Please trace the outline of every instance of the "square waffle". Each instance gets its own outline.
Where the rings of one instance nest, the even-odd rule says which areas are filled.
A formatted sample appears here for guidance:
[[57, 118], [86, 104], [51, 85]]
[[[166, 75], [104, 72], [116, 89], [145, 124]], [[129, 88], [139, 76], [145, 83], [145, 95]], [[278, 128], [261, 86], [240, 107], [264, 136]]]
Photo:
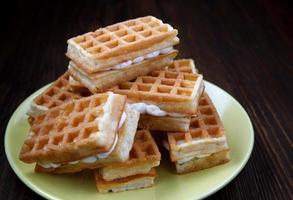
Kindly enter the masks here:
[[43, 114], [36, 116], [28, 136], [23, 145], [19, 155], [20, 160], [27, 163], [35, 162], [44, 164], [51, 163], [60, 163], [74, 161], [102, 152], [108, 151], [115, 139], [118, 126], [126, 101], [126, 97], [124, 96], [111, 93], [103, 93], [68, 102], [56, 107], [50, 109]]
[[38, 96], [35, 98], [31, 104], [28, 114], [29, 116], [33, 116], [44, 113], [45, 111], [49, 109], [60, 105], [66, 102], [70, 101], [74, 99], [78, 99], [84, 96], [88, 96], [89, 94], [88, 93], [74, 92], [71, 89], [69, 83], [69, 75], [68, 71], [61, 76], [43, 92]]
[[156, 175], [156, 171], [153, 167], [153, 169], [148, 172], [149, 173], [142, 174], [138, 174], [110, 181], [107, 181], [103, 179], [98, 171], [95, 172], [95, 178], [97, 190], [101, 193], [116, 192], [120, 192], [124, 191], [129, 190], [139, 189], [153, 186], [154, 184], [154, 180], [157, 174]]
[[113, 151], [109, 151], [106, 156], [98, 157], [94, 160], [89, 162], [82, 160], [71, 163], [64, 163], [60, 166], [56, 167], [51, 166], [47, 168], [41, 166], [37, 164], [35, 168], [35, 172], [43, 172], [60, 174], [65, 173], [72, 173], [80, 171], [86, 169], [93, 169], [101, 167], [108, 163], [118, 162], [122, 162], [128, 160], [130, 151], [133, 145], [134, 138], [137, 128], [139, 117], [139, 113], [135, 110], [131, 109], [129, 105], [126, 104], [124, 111], [125, 115], [125, 120], [121, 126], [122, 117], [119, 123], [119, 128], [117, 133], [118, 139]]
[[201, 97], [199, 103], [198, 111], [196, 115], [191, 119], [190, 127], [188, 132], [169, 132], [167, 135], [171, 160], [174, 162], [178, 161], [184, 162], [184, 160], [190, 160], [193, 158], [198, 158], [207, 156], [216, 152], [222, 151], [228, 149], [226, 138], [224, 134], [224, 128], [219, 116], [211, 100], [205, 92]]
[[173, 51], [167, 54], [162, 55], [158, 55], [158, 56], [151, 59], [144, 60], [138, 63], [130, 65], [130, 66], [122, 69], [116, 70], [110, 70], [101, 72], [97, 72], [89, 74], [83, 71], [80, 67], [81, 65], [75, 61], [71, 61], [68, 67], [69, 71], [73, 78], [89, 89], [93, 93], [102, 92], [109, 88], [124, 82], [134, 79], [138, 76], [146, 75], [152, 71], [161, 69], [166, 66], [171, 64], [173, 60], [177, 55], [177, 51], [173, 49]]
[[109, 70], [109, 68], [126, 60], [130, 60], [152, 52], [172, 46], [180, 42], [176, 36], [178, 32], [177, 30], [172, 28], [169, 24], [165, 24], [160, 20], [151, 16], [146, 16], [118, 23], [104, 28], [100, 28], [93, 32], [91, 32], [75, 37], [68, 40], [68, 49], [66, 54], [69, 58], [77, 63], [80, 63], [80, 68], [85, 72], [90, 73]]
[[118, 179], [138, 174], [145, 174], [149, 172], [152, 168], [158, 166], [160, 162], [161, 155], [155, 142], [151, 135], [151, 133], [147, 130], [138, 130], [135, 136], [133, 146], [130, 152], [128, 160], [123, 162], [115, 163], [110, 163], [99, 169], [102, 178], [107, 181], [111, 181], [115, 179]]
[[152, 104], [158, 106], [162, 110], [168, 112], [185, 114], [190, 115], [196, 114], [198, 102], [198, 100], [203, 90], [203, 78], [201, 74], [196, 74], [181, 72], [162, 70], [156, 70], [145, 76], [140, 76], [132, 81], [125, 82], [114, 87], [109, 90], [115, 93], [126, 95], [130, 101], [137, 102], [143, 102], [148, 104]]

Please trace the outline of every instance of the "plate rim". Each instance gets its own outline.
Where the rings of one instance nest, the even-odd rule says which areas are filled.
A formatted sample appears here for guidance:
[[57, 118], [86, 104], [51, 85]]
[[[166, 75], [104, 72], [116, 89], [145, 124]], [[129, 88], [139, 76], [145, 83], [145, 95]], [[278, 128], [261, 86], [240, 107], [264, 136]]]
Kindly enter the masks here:
[[[10, 117], [5, 130], [4, 142], [4, 146], [5, 154], [7, 158], [9, 164], [13, 171], [22, 182], [33, 191], [42, 197], [46, 198], [47, 199], [59, 199], [58, 197], [54, 196], [49, 193], [45, 192], [41, 189], [36, 186], [26, 179], [26, 177], [19, 171], [18, 170], [13, 162], [12, 157], [13, 156], [8, 153], [8, 146], [7, 142], [8, 134], [9, 131], [12, 127], [12, 121], [23, 105], [28, 101], [29, 101], [30, 97], [42, 90], [44, 90], [52, 84], [52, 82], [43, 86], [25, 98], [25, 100], [21, 102]], [[248, 114], [242, 105], [229, 93], [215, 84], [209, 81], [205, 80], [204, 81], [205, 84], [209, 84], [218, 89], [216, 90], [220, 90], [230, 97], [234, 103], [238, 104], [239, 107], [244, 115], [246, 119], [249, 123], [248, 124], [249, 133], [251, 133], [251, 142], [243, 160], [242, 161], [239, 165], [240, 166], [236, 171], [226, 178], [224, 182], [210, 191], [198, 197], [198, 199], [202, 199], [207, 197], [217, 192], [224, 187], [234, 179], [242, 170], [247, 163], [251, 156], [254, 147], [254, 143], [255, 137], [253, 125], [251, 120]]]

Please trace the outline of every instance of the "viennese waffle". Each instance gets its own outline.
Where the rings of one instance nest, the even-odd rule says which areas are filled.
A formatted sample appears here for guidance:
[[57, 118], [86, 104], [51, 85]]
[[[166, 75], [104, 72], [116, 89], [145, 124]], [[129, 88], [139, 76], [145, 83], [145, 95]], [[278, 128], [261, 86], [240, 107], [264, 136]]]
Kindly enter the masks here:
[[177, 50], [172, 50], [169, 54], [159, 55], [151, 59], [144, 60], [138, 63], [133, 64], [125, 68], [117, 70], [110, 70], [101, 72], [97, 72], [89, 74], [80, 69], [80, 65], [76, 62], [70, 61], [68, 68], [71, 75], [79, 82], [86, 87], [93, 93], [102, 92], [109, 88], [121, 83], [134, 79], [138, 76], [141, 76], [149, 73], [154, 70], [158, 70], [172, 63], [173, 59], [177, 56]]
[[83, 93], [79, 91], [77, 91], [73, 92], [70, 87], [69, 82], [69, 75], [68, 71], [62, 75], [50, 86], [43, 92], [34, 99], [30, 106], [30, 110], [28, 111], [28, 115], [32, 117], [43, 113], [49, 109], [60, 105], [66, 102], [70, 101], [74, 99], [78, 99], [84, 96], [88, 96], [90, 94], [88, 93]]
[[121, 126], [118, 130], [117, 135], [118, 139], [112, 152], [110, 152], [103, 156], [99, 158], [96, 154], [97, 159], [93, 160], [81, 160], [76, 162], [70, 163], [64, 163], [61, 165], [56, 167], [52, 166], [45, 168], [39, 165], [36, 165], [35, 170], [37, 172], [58, 173], [56, 174], [68, 173], [72, 173], [80, 171], [84, 169], [93, 169], [107, 165], [107, 163], [123, 162], [129, 159], [129, 153], [133, 145], [134, 138], [137, 128], [139, 117], [139, 113], [135, 110], [131, 109], [129, 105], [126, 105], [124, 110], [125, 116], [125, 120], [122, 125], [120, 119], [119, 126]]
[[134, 102], [142, 102], [150, 104], [157, 105], [161, 109], [167, 112], [184, 114], [191, 115], [196, 114], [198, 100], [203, 90], [203, 79], [202, 75], [198, 74], [187, 73], [181, 72], [174, 72], [163, 70], [158, 70], [152, 72], [146, 76], [141, 76], [132, 81], [125, 82], [114, 87], [109, 90], [119, 94], [127, 95], [128, 99]]
[[79, 160], [85, 157], [108, 151], [114, 143], [118, 126], [126, 101], [126, 97], [121, 95], [114, 94], [109, 92], [110, 93], [99, 94], [72, 101], [50, 109], [43, 114], [36, 116], [28, 136], [23, 145], [19, 156], [20, 160], [28, 163], [37, 162], [38, 164], [59, 163], [69, 162]]
[[[180, 117], [167, 116], [163, 117], [154, 116], [146, 114], [142, 114], [140, 118], [139, 124], [139, 128], [162, 131], [188, 131], [191, 117], [190, 116]], [[191, 59], [177, 59], [179, 60], [174, 60], [171, 65], [167, 66], [165, 69], [166, 71], [177, 72], [192, 73], [196, 74], [197, 73], [197, 69], [195, 68], [194, 61]]]
[[154, 182], [154, 179], [156, 175], [154, 167], [158, 166], [160, 162], [161, 155], [156, 144], [149, 131], [145, 130], [138, 130], [135, 136], [134, 143], [128, 160], [124, 162], [118, 163], [110, 163], [104, 167], [97, 169], [95, 173], [96, 183], [98, 191], [103, 193], [111, 191], [116, 192], [125, 190], [142, 188], [151, 186]]
[[78, 63], [83, 72], [90, 73], [109, 70], [113, 66], [123, 62], [126, 60], [130, 60], [164, 48], [171, 47], [179, 42], [179, 40], [176, 36], [178, 32], [177, 30], [172, 28], [169, 24], [165, 24], [160, 20], [152, 16], [147, 16], [122, 22], [81, 35], [68, 40], [68, 45], [67, 56], [76, 63]]
[[[211, 100], [205, 92], [200, 98], [198, 110], [197, 114], [191, 120], [190, 128], [188, 132], [169, 132], [167, 135], [171, 160], [171, 161], [175, 162], [177, 171], [179, 173], [183, 173], [197, 170], [210, 167], [230, 161], [229, 160], [229, 154], [227, 153], [229, 149], [224, 132], [224, 128], [221, 121], [219, 116]], [[216, 158], [218, 162], [212, 161], [211, 162], [212, 158]], [[199, 163], [203, 166], [198, 166]]]
[[151, 133], [147, 130], [138, 130], [135, 136], [133, 145], [129, 155], [129, 159], [124, 162], [108, 163], [103, 167], [99, 169], [101, 175], [104, 180], [108, 181], [138, 174], [142, 174], [147, 173], [154, 167], [158, 166], [160, 162], [161, 155], [155, 142], [151, 135]]

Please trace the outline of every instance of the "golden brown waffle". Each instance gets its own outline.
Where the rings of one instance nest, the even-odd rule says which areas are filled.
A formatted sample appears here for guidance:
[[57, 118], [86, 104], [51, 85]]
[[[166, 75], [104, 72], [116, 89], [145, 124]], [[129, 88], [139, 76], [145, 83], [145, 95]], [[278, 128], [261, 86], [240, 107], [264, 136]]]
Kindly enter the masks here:
[[105, 167], [100, 168], [100, 173], [103, 178], [104, 179], [109, 181], [115, 179], [130, 176], [137, 174], [146, 173], [154, 167], [158, 166], [160, 163], [161, 155], [155, 142], [151, 135], [151, 133], [147, 130], [138, 130], [135, 136], [133, 145], [131, 150], [129, 154], [129, 159], [123, 162], [109, 163], [104, 166]]
[[127, 161], [123, 162], [112, 163], [108, 165], [104, 166], [107, 167], [112, 168], [132, 166], [138, 163], [138, 162], [151, 161], [160, 161], [161, 157], [160, 151], [159, 150], [151, 134], [148, 130], [138, 130], [135, 136], [133, 145], [129, 155], [129, 159]]
[[199, 103], [198, 111], [196, 116], [192, 117], [189, 130], [188, 132], [170, 132], [167, 134], [170, 151], [171, 160], [176, 161], [188, 157], [205, 155], [213, 153], [219, 151], [223, 150], [228, 149], [224, 132], [224, 128], [219, 116], [211, 100], [205, 92], [201, 97]]
[[[68, 47], [67, 56], [76, 62], [82, 64], [81, 68], [88, 73], [92, 73], [98, 71], [102, 71], [109, 67], [122, 62], [123, 61], [135, 58], [154, 51], [160, 49], [175, 45], [179, 42], [179, 38], [175, 38], [178, 32], [168, 24], [164, 24], [161, 20], [151, 16], [147, 16], [126, 21], [102, 28], [96, 30], [96, 31], [87, 33], [70, 39], [68, 41]], [[115, 59], [108, 59], [113, 58]]]
[[127, 97], [111, 93], [103, 93], [65, 103], [57, 107], [50, 109], [43, 114], [37, 116], [34, 121], [29, 134], [23, 145], [19, 156], [22, 161], [29, 163], [35, 162], [44, 164], [51, 163], [61, 163], [79, 160], [85, 157], [108, 151], [115, 139], [118, 126], [126, 101]]
[[177, 56], [177, 52], [178, 51], [174, 50], [168, 54], [160, 55], [154, 58], [147, 60], [145, 60], [139, 63], [133, 64], [129, 67], [118, 70], [111, 70], [89, 74], [86, 73], [79, 68], [80, 64], [71, 61], [68, 68], [70, 73], [74, 78], [85, 86], [93, 93], [102, 92], [109, 88], [121, 83], [132, 80], [139, 76], [145, 75], [155, 70], [159, 70], [172, 63], [173, 59]]
[[130, 106], [126, 104], [124, 111], [126, 117], [124, 122], [121, 128], [117, 132], [118, 139], [114, 149], [106, 158], [98, 159], [94, 162], [89, 162], [79, 161], [72, 163], [64, 163], [56, 168], [52, 167], [45, 168], [37, 164], [36, 163], [35, 171], [38, 172], [54, 173], [58, 174], [69, 173], [73, 173], [81, 171], [85, 169], [95, 169], [103, 166], [108, 163], [121, 162], [128, 160], [130, 151], [133, 145], [134, 139], [135, 134], [136, 134], [139, 117], [139, 113], [136, 111], [130, 108]]
[[102, 193], [113, 192], [119, 192], [129, 190], [145, 188], [154, 185], [154, 180], [157, 175], [155, 170], [154, 168], [145, 174], [137, 174], [135, 175], [109, 181], [104, 180], [100, 175], [98, 170], [95, 171], [95, 178], [97, 190]]
[[174, 60], [172, 64], [167, 67], [166, 70], [176, 72], [194, 73], [198, 73], [198, 71], [195, 66], [193, 59], [177, 59], [179, 60]]
[[61, 76], [50, 86], [42, 93], [33, 100], [30, 110], [28, 111], [28, 115], [33, 116], [37, 115], [42, 113], [48, 109], [58, 106], [66, 102], [70, 101], [74, 99], [78, 99], [84, 96], [88, 96], [88, 93], [73, 92], [70, 87], [69, 82], [69, 75], [68, 71]]
[[156, 105], [165, 111], [178, 113], [189, 114], [191, 115], [196, 113], [198, 100], [203, 90], [203, 79], [202, 75], [198, 74], [187, 73], [181, 72], [174, 72], [163, 70], [158, 70], [150, 73], [149, 75], [137, 77], [135, 80], [123, 83], [110, 89], [112, 91], [115, 93], [127, 95], [128, 99], [132, 100], [135, 102], [143, 102]]

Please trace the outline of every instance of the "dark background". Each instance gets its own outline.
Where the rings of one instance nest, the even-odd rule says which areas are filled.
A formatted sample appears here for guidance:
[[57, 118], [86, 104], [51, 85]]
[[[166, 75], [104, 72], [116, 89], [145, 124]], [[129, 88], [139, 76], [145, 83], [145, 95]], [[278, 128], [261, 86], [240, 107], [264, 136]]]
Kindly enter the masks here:
[[[71, 37], [107, 25], [127, 19], [151, 14], [168, 22], [178, 29], [181, 42], [178, 47], [180, 51], [179, 58], [194, 58], [197, 66], [206, 79], [218, 85], [234, 96], [246, 109], [254, 125], [255, 135], [255, 145], [250, 159], [243, 171], [230, 183], [220, 191], [210, 197], [212, 199], [293, 199], [292, 169], [293, 99], [293, 17], [292, 2], [267, 0], [245, 1], [235, 0], [227, 1], [223, 0], [173, 1], [105, 1], [87, 2], [60, 1], [34, 2], [13, 2], [1, 8], [0, 79], [0, 107], [1, 111], [0, 120], [2, 139], [8, 121], [13, 112], [22, 101], [41, 86], [54, 80], [66, 70], [68, 61], [64, 55], [66, 48], [66, 40]], [[11, 170], [4, 153], [4, 139], [1, 143], [0, 164], [0, 199], [37, 199], [41, 198], [22, 183]]]

